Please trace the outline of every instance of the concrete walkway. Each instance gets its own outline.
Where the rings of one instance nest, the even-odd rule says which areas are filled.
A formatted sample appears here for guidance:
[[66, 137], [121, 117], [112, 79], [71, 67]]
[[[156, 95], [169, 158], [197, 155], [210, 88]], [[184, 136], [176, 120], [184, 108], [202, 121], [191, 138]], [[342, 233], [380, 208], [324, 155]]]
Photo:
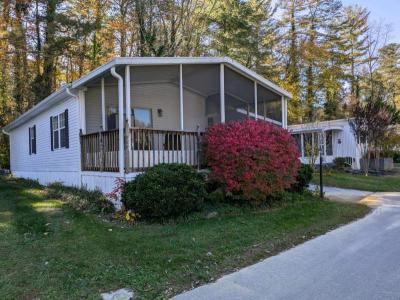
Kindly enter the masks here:
[[[324, 187], [323, 192], [324, 190], [324, 197], [331, 199], [331, 200], [349, 202], [357, 202], [368, 196], [372, 195], [373, 193], [374, 192], [363, 191], [351, 189], [346, 189], [334, 187]], [[311, 184], [310, 183], [309, 190], [314, 191], [320, 187], [315, 185]]]
[[[203, 286], [175, 297], [176, 300], [224, 299], [228, 300], [241, 299], [340, 299], [400, 299], [400, 193], [376, 193], [368, 195], [360, 201], [376, 207], [374, 211], [364, 218], [335, 230], [275, 256], [231, 274], [223, 277], [214, 283]], [[326, 194], [329, 198], [329, 193], [342, 195], [343, 190], [327, 189]]]

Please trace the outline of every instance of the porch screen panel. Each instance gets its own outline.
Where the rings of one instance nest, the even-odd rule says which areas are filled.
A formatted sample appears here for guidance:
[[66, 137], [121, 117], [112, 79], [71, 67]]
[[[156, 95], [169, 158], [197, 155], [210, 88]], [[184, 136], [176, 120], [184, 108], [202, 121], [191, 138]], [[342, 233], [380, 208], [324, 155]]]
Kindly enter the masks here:
[[[180, 130], [179, 77], [179, 65], [162, 65], [158, 66], [137, 66], [131, 67], [130, 75], [131, 79], [131, 112], [132, 124], [136, 124], [136, 127], [142, 127], [167, 130]], [[135, 108], [137, 113], [140, 111], [150, 111], [150, 115], [145, 122], [139, 122], [139, 119], [134, 116]]]
[[254, 118], [255, 109], [254, 106], [254, 82], [233, 70], [228, 67], [225, 67], [225, 118], [227, 122], [230, 121], [247, 119], [248, 118]]
[[[132, 126], [139, 129], [133, 133], [131, 140], [133, 150], [137, 150], [134, 154], [134, 159], [136, 163], [136, 167], [145, 167], [152, 163], [154, 159], [159, 159], [158, 152], [168, 150], [169, 142], [166, 132], [174, 132], [180, 130], [180, 101], [179, 80], [180, 78], [179, 65], [161, 65], [157, 66], [133, 66], [130, 71], [131, 85], [131, 109], [130, 114]], [[163, 130], [161, 131], [153, 131], [148, 129]], [[163, 152], [160, 152], [161, 157]]]
[[182, 68], [184, 95], [184, 123], [185, 129], [193, 131], [197, 130], [197, 126], [199, 126], [201, 131], [205, 130], [205, 128], [214, 124], [220, 123], [221, 118], [220, 105], [220, 68], [219, 64], [211, 64], [199, 65], [183, 65]]
[[257, 109], [259, 118], [264, 119], [268, 121], [272, 120], [277, 122], [282, 123], [282, 103], [281, 96], [277, 94], [258, 84], [257, 89]]

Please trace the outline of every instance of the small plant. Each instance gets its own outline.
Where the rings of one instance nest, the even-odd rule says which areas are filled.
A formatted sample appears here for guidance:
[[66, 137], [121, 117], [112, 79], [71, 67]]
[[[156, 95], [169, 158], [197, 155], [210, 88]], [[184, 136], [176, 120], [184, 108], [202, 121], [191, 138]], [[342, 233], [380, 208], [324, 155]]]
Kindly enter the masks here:
[[117, 177], [115, 180], [115, 186], [111, 192], [105, 195], [109, 201], [114, 202], [114, 203], [121, 199], [122, 192], [126, 183], [126, 182], [123, 178]]
[[267, 196], [288, 189], [295, 181], [300, 165], [298, 152], [295, 140], [287, 131], [275, 125], [262, 121], [247, 120], [215, 125], [209, 128], [204, 137], [205, 160], [211, 170], [210, 179], [219, 183], [223, 188], [225, 192], [241, 196], [251, 202], [260, 202], [265, 201]]
[[302, 164], [298, 174], [296, 178], [296, 182], [292, 185], [291, 189], [294, 191], [299, 192], [303, 192], [309, 185], [312, 179], [314, 171], [313, 167], [307, 164]]
[[126, 183], [122, 192], [122, 201], [126, 209], [130, 209], [141, 216], [148, 219], [157, 219], [161, 220], [166, 218], [184, 216], [192, 212], [200, 209], [206, 196], [205, 182], [204, 177], [191, 167], [183, 164], [161, 164], [148, 169], [145, 173], [139, 175], [132, 181]]
[[140, 217], [139, 215], [130, 210], [121, 209], [121, 210], [115, 212], [112, 219], [122, 221], [132, 226], [135, 225]]

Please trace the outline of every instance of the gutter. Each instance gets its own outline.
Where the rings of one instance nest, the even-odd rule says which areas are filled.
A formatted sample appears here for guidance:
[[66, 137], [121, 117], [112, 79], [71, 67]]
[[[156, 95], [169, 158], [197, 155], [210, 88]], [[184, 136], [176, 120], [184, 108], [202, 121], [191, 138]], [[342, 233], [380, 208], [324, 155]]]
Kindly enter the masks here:
[[[65, 99], [66, 87], [65, 85], [58, 90], [50, 95], [33, 107], [13, 121], [4, 127], [3, 128], [3, 132], [5, 132], [9, 133], [9, 131], [16, 127], [23, 124], [27, 121], [30, 120], [30, 116], [33, 114], [38, 114], [46, 110], [50, 107], [58, 103], [58, 101]], [[52, 104], [49, 106], [47, 105]]]
[[71, 92], [69, 85], [67, 88], [66, 86], [66, 93], [72, 97], [76, 98], [77, 99], [78, 99], [78, 95]]

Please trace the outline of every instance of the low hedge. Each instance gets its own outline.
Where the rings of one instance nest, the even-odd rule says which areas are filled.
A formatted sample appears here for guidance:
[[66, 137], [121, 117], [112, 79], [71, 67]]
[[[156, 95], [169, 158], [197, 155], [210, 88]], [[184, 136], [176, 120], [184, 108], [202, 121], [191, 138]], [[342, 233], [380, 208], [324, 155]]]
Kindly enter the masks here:
[[148, 169], [146, 172], [139, 175], [132, 181], [126, 183], [122, 192], [122, 201], [125, 207], [139, 214], [142, 218], [153, 219], [162, 219], [173, 218], [186, 215], [192, 212], [200, 209], [207, 194], [205, 186], [205, 181], [204, 177], [191, 167], [183, 164], [161, 164]]
[[297, 192], [303, 192], [308, 186], [312, 179], [314, 170], [313, 167], [307, 164], [302, 164], [298, 174], [296, 178], [296, 182], [292, 185], [291, 190]]

